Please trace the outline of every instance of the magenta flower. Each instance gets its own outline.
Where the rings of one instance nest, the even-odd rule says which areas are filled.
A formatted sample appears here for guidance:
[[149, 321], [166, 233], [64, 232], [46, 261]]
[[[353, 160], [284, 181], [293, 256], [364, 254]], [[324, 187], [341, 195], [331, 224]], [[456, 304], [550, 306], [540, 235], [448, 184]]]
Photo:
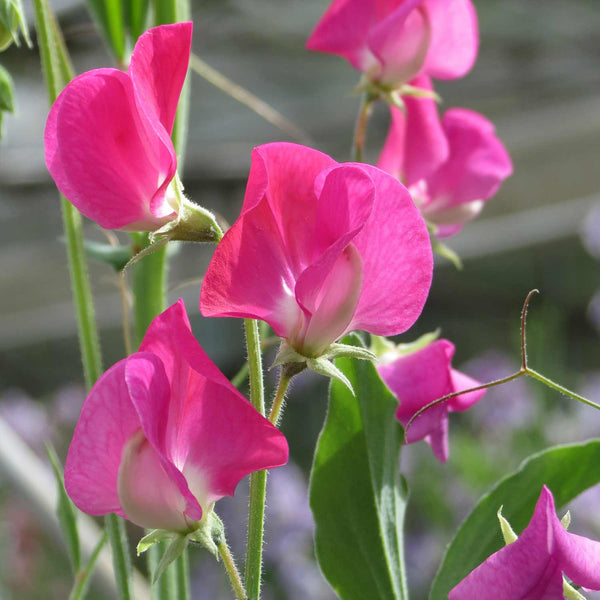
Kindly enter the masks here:
[[427, 230], [406, 189], [395, 179], [377, 168], [363, 164], [339, 164], [328, 156], [310, 148], [288, 143], [271, 143], [255, 149], [241, 215], [218, 245], [203, 282], [200, 303], [201, 312], [206, 316], [222, 316], [256, 318], [266, 321], [292, 348], [305, 357], [319, 357], [327, 347], [349, 331], [359, 329], [382, 335], [391, 335], [406, 330], [418, 317], [426, 299], [432, 278], [432, 255]]
[[471, 573], [449, 593], [449, 600], [477, 600], [484, 598], [491, 600], [563, 600], [563, 573], [576, 584], [592, 590], [600, 590], [600, 543], [577, 535], [568, 533], [556, 516], [553, 495], [544, 485], [531, 521], [516, 541], [509, 544], [491, 556]]
[[[396, 418], [404, 425], [422, 408], [445, 395], [479, 386], [480, 383], [451, 367], [451, 362], [455, 349], [453, 344], [447, 340], [440, 339], [415, 352], [403, 355], [386, 362], [386, 356], [382, 357], [382, 364], [378, 366], [379, 373], [386, 384], [399, 400]], [[480, 390], [459, 395], [429, 409], [414, 421], [406, 433], [406, 444], [424, 440], [429, 443], [436, 457], [443, 463], [448, 459], [448, 413], [468, 409], [481, 399], [486, 390]]]
[[156, 318], [150, 326], [138, 352], [118, 362], [99, 379], [85, 401], [66, 460], [65, 483], [69, 496], [82, 511], [92, 515], [116, 513], [143, 527], [182, 531], [193, 529], [216, 501], [226, 495], [233, 495], [237, 482], [251, 472], [282, 465], [288, 460], [288, 448], [284, 436], [252, 407], [210, 360], [192, 335], [184, 304], [180, 300]]
[[[440, 122], [435, 101], [430, 98], [405, 97], [406, 114], [394, 106], [390, 107], [392, 121], [386, 142], [378, 162], [379, 167], [397, 177], [406, 185], [426, 220], [438, 227], [437, 235], [441, 237], [456, 234], [465, 222], [475, 217], [481, 210], [485, 201], [495, 194], [504, 180], [512, 173], [512, 162], [501, 141], [496, 136], [493, 124], [482, 116], [470, 110], [455, 108], [447, 111]], [[413, 82], [417, 87], [431, 89], [431, 84], [427, 77], [420, 77]]]
[[474, 65], [478, 48], [478, 32], [477, 19], [474, 7], [470, 0], [334, 0], [307, 41], [307, 49], [340, 55], [348, 60], [354, 68], [364, 73], [370, 81], [395, 88], [399, 87], [420, 73], [441, 79], [453, 79], [465, 75]]
[[178, 101], [187, 71], [191, 46], [192, 22], [155, 27], [142, 35], [136, 44], [127, 73], [107, 68], [93, 70], [82, 74], [66, 86], [52, 107], [48, 119], [44, 136], [46, 164], [60, 191], [86, 216], [105, 228], [132, 231], [154, 231], [177, 217], [178, 208], [171, 185], [177, 169], [176, 154], [170, 137], [173, 127]]

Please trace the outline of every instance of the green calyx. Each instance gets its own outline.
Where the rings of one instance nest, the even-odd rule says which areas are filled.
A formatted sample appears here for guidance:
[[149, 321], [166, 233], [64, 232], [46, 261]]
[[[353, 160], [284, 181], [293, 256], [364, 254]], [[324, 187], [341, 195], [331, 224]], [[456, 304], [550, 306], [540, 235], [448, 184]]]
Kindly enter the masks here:
[[9, 47], [14, 42], [18, 47], [20, 44], [20, 39], [19, 30], [26, 43], [30, 48], [32, 45], [24, 14], [22, 0], [0, 0], [0, 52]]
[[337, 380], [344, 384], [354, 394], [351, 384], [345, 375], [337, 368], [333, 362], [336, 358], [347, 357], [363, 360], [377, 361], [377, 356], [371, 350], [361, 347], [338, 343], [332, 343], [320, 356], [304, 356], [292, 347], [284, 339], [271, 368], [280, 365], [286, 372], [286, 376], [290, 377], [297, 374], [307, 367], [317, 373]]
[[142, 538], [137, 545], [137, 556], [143, 553], [158, 542], [170, 541], [157, 566], [152, 578], [152, 584], [156, 583], [169, 565], [182, 555], [190, 543], [202, 545], [219, 561], [219, 553], [218, 546], [224, 539], [224, 527], [222, 521], [211, 509], [200, 521], [196, 523], [196, 527], [188, 531], [176, 532], [158, 529], [152, 531]]
[[383, 83], [369, 80], [366, 76], [362, 76], [361, 80], [354, 90], [355, 93], [366, 93], [367, 97], [370, 102], [380, 99], [384, 101], [388, 104], [404, 111], [405, 107], [403, 97], [428, 98], [435, 100], [438, 104], [442, 101], [440, 96], [433, 90], [421, 88], [407, 84], [404, 84], [398, 87]]
[[161, 239], [166, 239], [170, 241], [184, 241], [217, 243], [223, 238], [223, 232], [215, 217], [211, 212], [189, 200], [183, 193], [183, 187], [177, 175], [171, 184], [176, 198], [178, 217], [151, 234], [151, 243]]

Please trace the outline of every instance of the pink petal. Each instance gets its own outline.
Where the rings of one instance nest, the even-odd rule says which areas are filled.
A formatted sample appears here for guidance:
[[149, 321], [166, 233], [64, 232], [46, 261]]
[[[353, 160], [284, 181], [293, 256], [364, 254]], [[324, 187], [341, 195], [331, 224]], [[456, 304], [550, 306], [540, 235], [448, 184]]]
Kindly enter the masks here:
[[362, 0], [335, 0], [330, 6], [317, 25], [307, 42], [306, 47], [311, 50], [339, 55], [347, 59], [356, 69], [361, 70], [367, 68], [365, 52], [367, 36], [370, 28], [377, 20], [377, 2], [366, 2]]
[[[239, 480], [253, 471], [275, 467], [287, 462], [288, 450], [285, 437], [263, 417], [252, 406], [231, 384], [212, 362], [192, 335], [183, 302], [180, 300], [156, 318], [151, 325], [140, 349], [157, 354], [163, 362], [171, 387], [171, 407], [168, 416], [160, 412], [160, 407], [152, 403], [153, 398], [145, 397], [147, 414], [146, 434], [157, 450], [182, 472], [193, 495], [205, 507], [225, 495], [232, 495]], [[187, 514], [193, 519], [197, 519], [188, 501]]]
[[[191, 379], [185, 417], [180, 434], [178, 451], [184, 460], [183, 471], [192, 491], [198, 495], [202, 494], [208, 503], [213, 502], [226, 495], [233, 495], [237, 483], [249, 473], [282, 465], [288, 461], [288, 446], [284, 436], [252, 407], [250, 403], [230, 385], [223, 385], [207, 380], [202, 381], [195, 373]], [[193, 393], [201, 388], [203, 393]]]
[[[429, 193], [433, 201], [424, 208], [424, 214], [435, 222], [435, 215], [443, 210], [465, 203], [469, 203], [478, 200], [486, 200], [496, 193], [503, 180], [513, 172], [510, 158], [503, 145], [495, 135], [493, 124], [482, 116], [466, 109], [450, 109], [443, 117], [442, 124], [450, 145], [449, 159], [429, 178]], [[447, 224], [447, 219], [441, 224]]]
[[293, 348], [300, 349], [305, 356], [318, 356], [332, 343], [343, 336], [353, 318], [361, 293], [362, 283], [362, 259], [354, 246], [350, 243], [340, 252], [329, 252], [319, 261], [304, 271], [296, 283], [296, 297], [298, 304], [306, 310], [306, 327], [290, 340]]
[[191, 21], [154, 27], [140, 36], [133, 51], [128, 72], [133, 82], [140, 108], [146, 112], [149, 120], [160, 122], [167, 134], [171, 135], [180, 94], [187, 72], [192, 40], [193, 23]]
[[[119, 474], [119, 495], [124, 490], [128, 491], [131, 507], [136, 509], [136, 513], [127, 512], [128, 506], [122, 505], [131, 520], [145, 527], [160, 527], [140, 522], [145, 518], [151, 518], [152, 514], [164, 513], [164, 520], [181, 523], [178, 527], [168, 527], [180, 529], [188, 523], [183, 516], [183, 511], [193, 521], [199, 521], [202, 517], [202, 507], [189, 489], [188, 485], [176, 461], [177, 455], [172, 449], [170, 444], [176, 443], [181, 427], [181, 410], [177, 415], [178, 421], [169, 419], [186, 398], [174, 394], [186, 393], [187, 389], [174, 391], [171, 387], [162, 362], [158, 356], [147, 352], [138, 352], [131, 356], [125, 371], [125, 377], [131, 400], [138, 414], [144, 438], [133, 442], [131, 448], [129, 465], [120, 465], [134, 481], [127, 481], [123, 474]], [[143, 475], [145, 466], [157, 476], [156, 486], [163, 485], [164, 491], [155, 496], [144, 499], [146, 495], [145, 490], [134, 487], [140, 483], [135, 474]], [[169, 502], [163, 506], [155, 505], [162, 499]], [[175, 362], [181, 361], [181, 357], [175, 356]]]
[[[452, 411], [464, 411], [471, 407], [481, 399], [485, 394], [487, 390], [483, 389], [476, 391], [462, 394], [453, 398], [448, 401], [448, 408]], [[476, 387], [482, 384], [478, 381], [454, 369], [451, 369], [451, 375], [453, 391], [458, 391]]]
[[263, 202], [242, 215], [227, 232], [215, 251], [201, 287], [200, 306], [201, 313], [205, 316], [237, 317], [262, 319], [271, 325], [278, 336], [287, 337], [302, 318], [301, 310], [294, 297], [294, 279], [288, 259], [288, 251], [283, 242], [278, 225], [267, 202]]
[[[164, 204], [165, 190], [175, 171], [176, 165], [172, 144], [156, 140], [152, 126], [138, 110], [129, 76], [115, 69], [98, 69], [79, 76], [65, 88], [52, 108], [45, 132], [46, 158], [47, 167], [62, 192], [83, 214], [107, 228], [137, 230], [157, 229], [173, 217], [173, 210]], [[150, 209], [151, 202], [155, 206], [154, 213]]]
[[[386, 141], [378, 162], [377, 166], [400, 180], [409, 187], [432, 174], [448, 158], [449, 146], [439, 117], [436, 101], [431, 98], [420, 98], [407, 96], [403, 98], [406, 110], [406, 117], [403, 111], [390, 105], [392, 120]], [[425, 76], [420, 76], [411, 81], [411, 85], [428, 90], [433, 90], [430, 79]]]
[[353, 242], [363, 259], [363, 287], [358, 306], [350, 327], [379, 335], [395, 335], [408, 329], [420, 315], [431, 285], [433, 262], [429, 234], [422, 218], [405, 187], [390, 175], [373, 166], [361, 164], [361, 168], [365, 170], [374, 182], [376, 193], [371, 216]]
[[[399, 400], [399, 406], [395, 417], [405, 425], [416, 412], [433, 401], [453, 391], [447, 347], [448, 341], [439, 340], [416, 352], [399, 358], [391, 363], [377, 368], [384, 381]], [[448, 408], [444, 403], [428, 410], [415, 420], [407, 432], [406, 442], [411, 443], [424, 439], [430, 443], [440, 461], [446, 461], [448, 456], [447, 437], [447, 416]]]
[[118, 476], [118, 494], [126, 518], [141, 527], [152, 529], [163, 529], [171, 531], [183, 531], [189, 529], [192, 523], [185, 518], [186, 501], [173, 479], [167, 474], [157, 453], [141, 430], [128, 441], [124, 448]]
[[565, 532], [556, 516], [552, 497], [548, 489], [544, 486], [530, 523], [516, 541], [506, 546], [491, 556], [471, 573], [449, 593], [449, 600], [474, 600], [483, 596], [492, 600], [563, 600], [563, 581], [558, 549], [564, 536], [558, 528]]
[[423, 7], [427, 14], [431, 29], [431, 41], [423, 69], [424, 73], [439, 79], [451, 79], [462, 77], [473, 67], [478, 51], [478, 31], [477, 16], [471, 0], [425, 0]]
[[313, 247], [313, 237], [315, 233], [317, 205], [317, 194], [321, 192], [315, 189], [315, 178], [326, 169], [339, 166], [332, 158], [316, 150], [297, 144], [277, 142], [255, 148], [252, 154], [252, 164], [242, 210], [242, 215], [264, 199], [269, 205], [286, 249], [291, 268], [296, 276], [314, 260]]
[[381, 70], [376, 79], [391, 85], [398, 85], [406, 82], [418, 74], [424, 63], [430, 42], [431, 32], [430, 25], [427, 13], [422, 10], [423, 0], [405, 0], [396, 4], [395, 10], [370, 30], [368, 37], [368, 46], [381, 65]]
[[123, 449], [127, 443], [141, 427], [139, 418], [129, 396], [129, 392], [125, 380], [125, 371], [128, 359], [123, 359], [105, 372], [91, 390], [83, 405], [67, 456], [65, 468], [65, 486], [70, 497], [81, 510], [92, 515], [115, 513], [124, 516], [117, 493], [117, 477]]

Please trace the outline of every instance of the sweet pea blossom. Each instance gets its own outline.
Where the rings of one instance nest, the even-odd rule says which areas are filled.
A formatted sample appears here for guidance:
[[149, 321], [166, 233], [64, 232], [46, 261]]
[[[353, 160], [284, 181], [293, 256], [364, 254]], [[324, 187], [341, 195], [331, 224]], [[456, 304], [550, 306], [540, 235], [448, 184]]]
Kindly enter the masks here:
[[391, 335], [406, 330], [420, 314], [429, 290], [432, 274], [432, 255], [426, 227], [407, 190], [394, 178], [373, 166], [352, 163], [340, 164], [328, 156], [310, 148], [289, 143], [273, 143], [255, 148], [241, 215], [218, 245], [203, 282], [199, 307], [203, 315], [255, 318], [268, 322], [279, 337], [286, 339], [289, 346], [305, 357], [318, 357], [334, 342], [351, 330], [359, 329], [382, 335]]
[[[404, 97], [405, 112], [391, 105], [391, 124], [384, 147], [377, 163], [379, 167], [397, 177], [406, 185], [426, 220], [437, 227], [437, 236], [444, 237], [457, 233], [465, 222], [475, 217], [482, 209], [485, 201], [495, 194], [504, 180], [512, 173], [512, 164], [509, 156], [501, 141], [497, 138], [493, 124], [480, 114], [466, 109], [456, 108], [448, 110], [440, 121], [436, 102], [431, 98]], [[420, 77], [412, 82], [416, 87], [432, 90], [428, 77]]]
[[178, 206], [171, 184], [177, 170], [177, 160], [171, 137], [177, 106], [188, 67], [193, 26], [190, 22], [155, 27], [143, 34], [136, 44], [127, 73], [111, 68], [102, 68], [83, 73], [67, 85], [51, 108], [44, 135], [46, 164], [60, 192], [86, 216], [105, 228], [132, 231], [154, 231], [177, 217]]
[[574, 534], [568, 533], [556, 515], [553, 495], [544, 485], [530, 522], [517, 540], [509, 544], [491, 556], [471, 573], [449, 593], [449, 600], [477, 600], [484, 598], [491, 600], [564, 600], [563, 573], [576, 584], [592, 590], [600, 590], [600, 543]]
[[[422, 408], [441, 397], [456, 392], [479, 386], [479, 382], [452, 368], [451, 363], [455, 348], [448, 340], [440, 339], [413, 353], [392, 357], [383, 356], [378, 371], [383, 380], [400, 402], [395, 416], [404, 426]], [[448, 459], [448, 412], [465, 411], [479, 401], [487, 390], [483, 389], [456, 396], [427, 410], [413, 422], [406, 432], [406, 444], [424, 440], [429, 443], [436, 457], [443, 463]]]
[[465, 75], [474, 65], [478, 48], [478, 29], [476, 13], [471, 0], [335, 0], [318, 23], [307, 43], [307, 49], [339, 55], [347, 59], [354, 68], [364, 73], [371, 82], [397, 88], [420, 73], [426, 74], [439, 79], [453, 79]]
[[214, 502], [226, 495], [233, 495], [237, 483], [251, 472], [282, 465], [288, 460], [288, 447], [284, 436], [252, 407], [209, 359], [193, 336], [181, 299], [156, 318], [150, 326], [138, 352], [116, 363], [95, 384], [84, 403], [67, 457], [65, 471], [65, 486], [70, 497], [81, 510], [92, 515], [116, 513], [143, 527], [188, 532], [210, 511]]

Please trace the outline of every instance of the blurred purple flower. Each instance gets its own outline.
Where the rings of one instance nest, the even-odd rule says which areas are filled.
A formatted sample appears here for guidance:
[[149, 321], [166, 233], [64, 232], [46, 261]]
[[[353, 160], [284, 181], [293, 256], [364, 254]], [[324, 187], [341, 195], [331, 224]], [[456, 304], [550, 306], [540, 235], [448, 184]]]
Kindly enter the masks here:
[[51, 438], [52, 430], [47, 412], [43, 405], [27, 396], [23, 391], [16, 389], [9, 389], [0, 396], [0, 415], [37, 453], [44, 453], [44, 443]]
[[592, 257], [600, 260], [600, 202], [591, 208], [583, 222], [581, 232], [581, 236], [583, 244]]

